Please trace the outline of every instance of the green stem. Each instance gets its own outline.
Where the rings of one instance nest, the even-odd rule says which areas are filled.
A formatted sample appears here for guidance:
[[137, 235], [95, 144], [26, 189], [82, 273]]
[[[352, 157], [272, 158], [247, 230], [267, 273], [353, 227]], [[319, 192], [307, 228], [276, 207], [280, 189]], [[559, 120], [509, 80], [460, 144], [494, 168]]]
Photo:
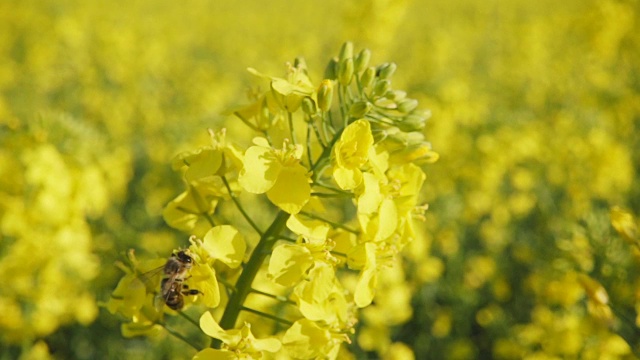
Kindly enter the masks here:
[[342, 224], [328, 220], [316, 215], [306, 212], [301, 212], [299, 213], [310, 218], [324, 222], [334, 227], [343, 229], [344, 230], [354, 234], [357, 235], [359, 234], [359, 231], [350, 228]]
[[311, 123], [309, 122], [308, 121], [307, 126], [306, 143], [307, 151], [307, 155], [309, 167], [312, 165], [313, 161], [312, 162], [311, 145]]
[[342, 190], [328, 185], [323, 184], [319, 182], [317, 182], [312, 185], [314, 186], [321, 187], [321, 188], [329, 190], [339, 194], [352, 197], [353, 195], [353, 193]]
[[311, 196], [313, 196], [321, 198], [349, 198], [353, 197], [351, 195], [335, 193], [327, 193], [317, 192], [313, 192], [312, 191]]
[[311, 124], [311, 125], [320, 145], [324, 148], [326, 147], [325, 141], [326, 143], [326, 141], [320, 133], [319, 129], [315, 123], [315, 122]]
[[296, 239], [286, 236], [280, 236], [279, 235], [278, 240], [283, 240], [289, 242], [296, 243], [297, 241]]
[[[269, 253], [283, 230], [290, 215], [283, 211], [279, 211], [271, 225], [262, 235], [256, 247], [253, 251], [241, 274], [236, 283], [236, 290], [230, 298], [224, 313], [219, 323], [223, 329], [230, 329], [234, 327], [239, 314], [248, 295], [251, 291], [251, 286], [254, 279], [261, 267], [266, 257]], [[214, 341], [211, 346], [219, 347], [221, 341]]]
[[271, 314], [266, 313], [253, 309], [245, 307], [242, 307], [242, 310], [245, 311], [253, 313], [263, 317], [268, 318], [277, 322], [279, 322], [290, 326], [293, 325], [293, 322], [283, 319]]
[[[328, 146], [324, 148], [323, 152], [321, 154], [318, 158], [317, 160], [312, 166], [310, 170], [311, 171], [315, 173], [316, 168], [322, 163], [326, 161], [330, 158], [331, 152], [333, 149], [334, 144], [338, 141], [341, 135], [344, 130], [344, 128], [342, 128], [336, 133]], [[314, 183], [316, 179], [314, 174], [312, 181], [313, 179]]]
[[345, 108], [346, 103], [344, 100], [344, 87], [341, 85], [338, 86], [339, 107], [340, 112], [343, 122], [343, 123], [342, 127], [345, 128], [348, 124], [348, 118], [347, 116], [348, 112]]
[[283, 302], [291, 304], [296, 304], [295, 302], [283, 296], [276, 295], [265, 292], [255, 289], [252, 288], [251, 291], [253, 293], [268, 297]]
[[198, 328], [200, 328], [199, 322], [193, 319], [182, 311], [178, 311], [178, 314], [184, 318], [189, 322], [194, 325]]
[[288, 121], [289, 125], [290, 133], [292, 144], [297, 144], [297, 142], [293, 125], [293, 117], [291, 112], [287, 112], [288, 114]]
[[259, 228], [253, 221], [250, 216], [246, 213], [244, 209], [236, 198], [225, 176], [221, 176], [223, 182], [228, 191], [231, 198], [234, 203], [243, 216], [254, 230], [260, 235], [264, 234], [263, 233]]
[[234, 112], [233, 114], [237, 117], [245, 124], [252, 129], [257, 132], [264, 132], [256, 126], [254, 125], [242, 116], [241, 116], [239, 112]]
[[227, 280], [220, 277], [217, 277], [218, 282], [225, 286], [225, 288], [229, 291], [233, 292], [237, 290], [235, 290], [235, 285], [232, 284], [227, 281]]
[[193, 343], [188, 339], [179, 333], [175, 331], [172, 330], [165, 325], [164, 324], [160, 324], [167, 332], [178, 339], [182, 340], [184, 342], [192, 347], [197, 351], [201, 351], [201, 348]]

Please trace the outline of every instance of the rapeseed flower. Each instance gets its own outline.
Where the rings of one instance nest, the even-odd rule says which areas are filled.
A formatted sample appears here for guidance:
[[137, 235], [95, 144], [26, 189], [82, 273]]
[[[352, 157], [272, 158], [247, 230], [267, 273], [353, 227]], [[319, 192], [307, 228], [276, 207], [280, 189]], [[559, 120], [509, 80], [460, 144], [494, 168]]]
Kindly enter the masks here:
[[340, 188], [346, 190], [353, 190], [362, 183], [362, 174], [361, 167], [365, 165], [368, 159], [370, 149], [374, 142], [369, 121], [362, 119], [355, 121], [347, 126], [334, 146], [332, 151], [333, 173], [333, 177]]
[[285, 144], [281, 150], [273, 149], [265, 138], [254, 138], [254, 145], [248, 148], [244, 155], [243, 162], [244, 166], [240, 172], [238, 181], [243, 188], [250, 193], [259, 194], [265, 193], [272, 203], [290, 214], [296, 214], [301, 210], [310, 198], [311, 188], [309, 182], [308, 170], [300, 163], [303, 151], [302, 146]]
[[274, 353], [278, 351], [281, 347], [281, 342], [277, 339], [273, 337], [258, 339], [252, 334], [250, 324], [246, 323], [239, 329], [225, 330], [216, 322], [211, 313], [207, 311], [200, 318], [199, 323], [201, 328], [204, 333], [213, 338], [221, 340], [223, 345], [221, 349], [205, 349], [197, 353], [193, 359], [261, 359], [265, 352]]

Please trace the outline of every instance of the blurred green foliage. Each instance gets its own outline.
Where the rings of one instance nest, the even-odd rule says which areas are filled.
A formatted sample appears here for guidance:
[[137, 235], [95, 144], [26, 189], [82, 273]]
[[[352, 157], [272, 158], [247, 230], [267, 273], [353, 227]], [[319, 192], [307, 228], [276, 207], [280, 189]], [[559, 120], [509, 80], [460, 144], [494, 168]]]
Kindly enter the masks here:
[[[162, 223], [162, 208], [183, 185], [168, 164], [175, 153], [208, 142], [206, 128], [226, 127], [237, 140], [251, 137], [226, 110], [243, 102], [251, 76], [244, 71], [249, 66], [278, 75], [283, 62], [302, 54], [306, 59], [313, 79], [320, 79], [327, 58], [345, 39], [373, 50], [374, 62], [393, 61], [399, 65], [395, 81], [434, 113], [426, 132], [442, 159], [427, 169], [425, 199], [430, 205], [422, 241], [410, 250], [415, 267], [404, 270], [408, 280], [419, 289], [413, 296], [413, 318], [388, 335], [411, 346], [417, 358], [622, 358], [640, 354], [639, 331], [635, 318], [640, 300], [639, 258], [637, 250], [612, 230], [608, 211], [616, 204], [640, 215], [639, 165], [640, 161], [640, 4], [637, 0], [541, 1], [411, 1], [301, 2], [147, 1], [7, 0], [0, 2], [0, 263], [5, 282], [0, 291], [0, 306], [12, 316], [0, 316], [1, 358], [44, 357], [48, 348], [56, 358], [175, 358], [192, 356], [178, 341], [121, 339], [118, 321], [89, 303], [106, 300], [120, 274], [113, 264], [128, 247], [151, 256], [163, 257], [186, 240]], [[591, 280], [605, 287], [614, 316], [598, 316], [590, 293]]]

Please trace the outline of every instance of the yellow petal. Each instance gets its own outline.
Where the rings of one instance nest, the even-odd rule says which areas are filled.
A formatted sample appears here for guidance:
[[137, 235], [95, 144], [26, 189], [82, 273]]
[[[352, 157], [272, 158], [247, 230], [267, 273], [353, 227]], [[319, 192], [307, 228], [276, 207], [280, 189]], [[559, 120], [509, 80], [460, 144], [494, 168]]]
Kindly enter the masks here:
[[396, 230], [398, 223], [398, 216], [396, 206], [392, 199], [386, 199], [381, 202], [378, 217], [378, 230], [375, 237], [375, 240], [378, 241], [386, 239], [392, 235]]
[[336, 182], [341, 189], [346, 190], [350, 190], [354, 189], [359, 186], [362, 181], [362, 172], [358, 169], [350, 169], [342, 167], [338, 167], [334, 169], [333, 175]]
[[211, 176], [214, 176], [222, 164], [222, 152], [210, 148], [200, 149], [198, 153], [184, 159], [184, 160], [189, 166], [185, 174], [185, 178], [190, 181], [194, 181]]
[[362, 194], [358, 197], [357, 201], [358, 213], [365, 214], [372, 214], [378, 211], [381, 202], [383, 198], [382, 194], [380, 192], [380, 187], [378, 179], [372, 174], [368, 173], [364, 173], [363, 178], [364, 190]]
[[301, 245], [288, 244], [284, 244], [276, 247], [273, 251], [269, 262], [268, 273], [271, 278], [277, 283], [284, 286], [291, 286], [297, 284], [305, 273], [313, 264], [313, 258], [307, 248]]
[[[190, 288], [198, 290], [201, 292], [202, 302], [206, 307], [213, 308], [218, 306], [220, 302], [220, 292], [218, 283], [215, 272], [208, 264], [202, 264], [200, 265], [194, 266], [191, 272], [191, 277], [188, 281]], [[188, 297], [188, 299], [192, 299], [192, 297]]]
[[377, 276], [375, 248], [375, 244], [371, 243], [365, 243], [366, 263], [364, 270], [360, 274], [354, 295], [354, 300], [357, 306], [361, 308], [370, 305], [374, 297], [377, 280]]
[[328, 233], [332, 228], [324, 222], [316, 220], [304, 219], [299, 216], [294, 215], [294, 216], [289, 217], [286, 224], [289, 229], [296, 234], [302, 236], [307, 239], [311, 240], [312, 242], [320, 240], [325, 241], [327, 238]]
[[237, 355], [233, 352], [225, 350], [221, 350], [208, 348], [197, 353], [193, 358], [193, 360], [236, 360], [238, 359]]
[[207, 311], [201, 316], [199, 321], [200, 327], [205, 334], [213, 338], [219, 339], [225, 343], [231, 343], [234, 339], [234, 337], [229, 335], [224, 329], [222, 329], [212, 316], [211, 312]]
[[260, 146], [251, 146], [245, 153], [243, 161], [244, 166], [239, 175], [238, 182], [246, 191], [257, 194], [265, 193], [274, 186], [282, 167], [273, 153], [272, 149]]
[[252, 341], [253, 347], [256, 351], [265, 351], [274, 353], [280, 350], [282, 345], [278, 339], [274, 338], [266, 338], [264, 339], [255, 339]]
[[281, 170], [277, 180], [271, 189], [267, 192], [267, 196], [271, 202], [289, 214], [297, 214], [309, 200], [311, 191], [306, 168], [299, 164], [295, 164], [297, 165], [284, 167]]
[[237, 268], [241, 263], [243, 261], [246, 249], [246, 243], [241, 233], [231, 225], [222, 225], [211, 228], [205, 235], [203, 239], [203, 248], [210, 254], [208, 255], [223, 262], [231, 268]]

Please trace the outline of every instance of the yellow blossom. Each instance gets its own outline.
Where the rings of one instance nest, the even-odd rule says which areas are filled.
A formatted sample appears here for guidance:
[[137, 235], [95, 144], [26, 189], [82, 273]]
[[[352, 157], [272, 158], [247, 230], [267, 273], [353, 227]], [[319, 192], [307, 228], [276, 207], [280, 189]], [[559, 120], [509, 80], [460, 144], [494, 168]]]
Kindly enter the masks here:
[[360, 119], [355, 121], [347, 126], [342, 133], [339, 141], [334, 145], [332, 153], [333, 171], [333, 177], [340, 188], [347, 190], [355, 189], [362, 181], [362, 173], [361, 168], [367, 161], [370, 148], [373, 144], [373, 138], [370, 125], [368, 121], [364, 119]]
[[242, 358], [249, 359], [260, 359], [265, 352], [272, 353], [277, 352], [281, 347], [281, 342], [277, 339], [272, 337], [261, 339], [255, 338], [251, 331], [251, 325], [246, 323], [239, 329], [223, 330], [215, 320], [210, 312], [206, 311], [200, 318], [199, 324], [203, 332], [209, 336], [218, 339], [222, 341], [223, 345], [222, 349], [206, 349], [201, 351], [194, 356], [194, 359], [238, 359]]
[[295, 322], [286, 332], [282, 339], [282, 345], [289, 355], [295, 358], [303, 358], [307, 359], [321, 357], [328, 359], [335, 359], [339, 350], [340, 344], [342, 339], [333, 334], [327, 329], [321, 327], [317, 323], [307, 319], [302, 319]]
[[290, 146], [285, 144], [282, 150], [273, 149], [264, 138], [255, 138], [253, 146], [247, 149], [243, 158], [244, 166], [239, 175], [239, 183], [246, 191], [257, 194], [266, 193], [270, 201], [283, 210], [291, 214], [297, 214], [310, 198], [310, 187], [306, 168], [300, 164], [303, 149], [300, 145]]

